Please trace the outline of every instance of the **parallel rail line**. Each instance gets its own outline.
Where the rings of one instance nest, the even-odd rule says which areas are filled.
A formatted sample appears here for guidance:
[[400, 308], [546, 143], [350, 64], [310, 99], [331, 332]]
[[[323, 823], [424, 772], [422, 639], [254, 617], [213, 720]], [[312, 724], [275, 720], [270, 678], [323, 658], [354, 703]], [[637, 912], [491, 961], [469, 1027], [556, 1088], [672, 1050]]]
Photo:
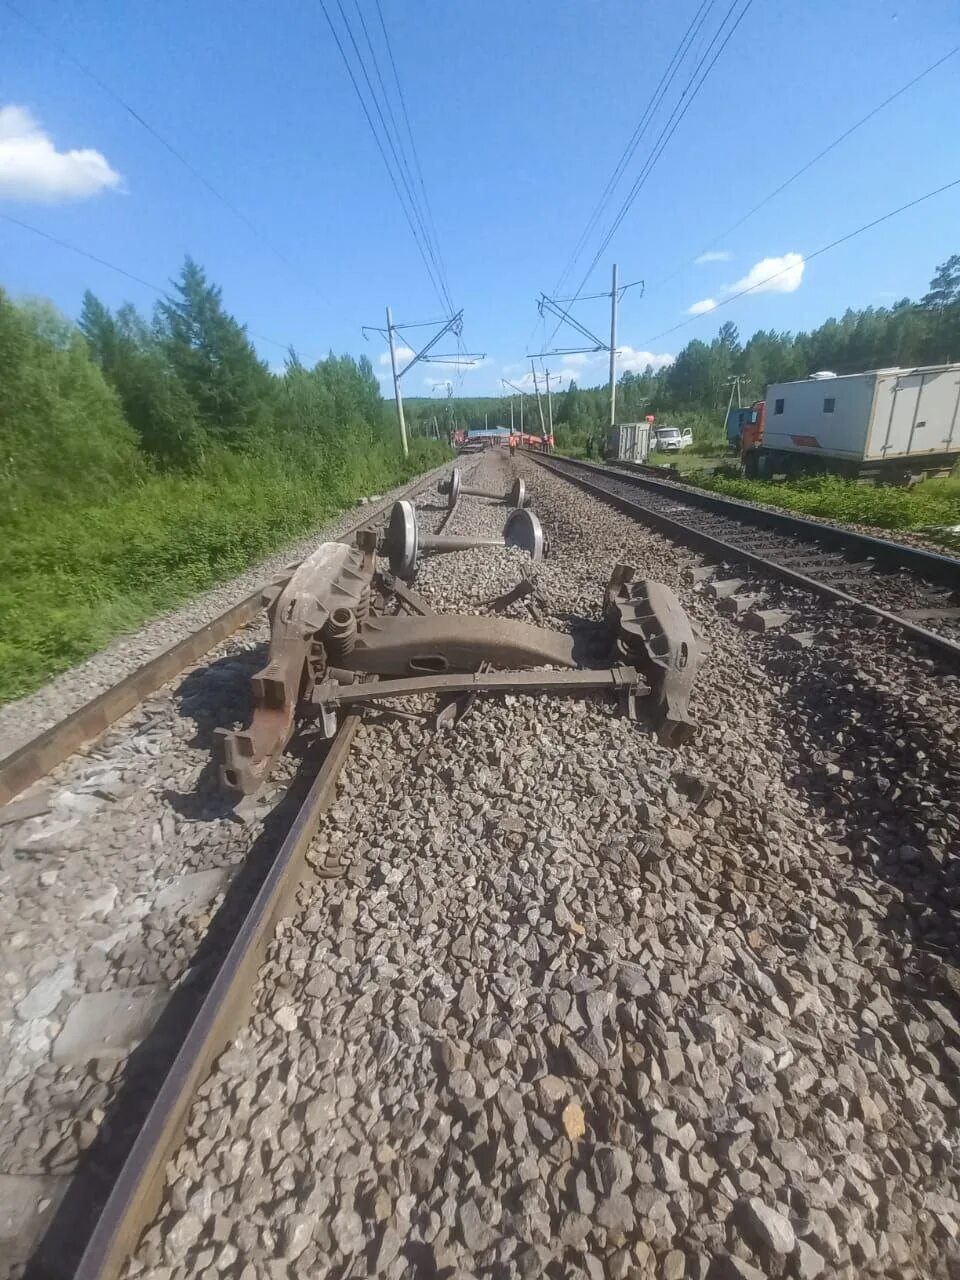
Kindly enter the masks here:
[[[913, 640], [922, 642], [953, 662], [960, 663], [960, 639], [921, 624], [925, 620], [960, 630], [960, 559], [710, 493], [600, 465], [530, 453], [536, 463], [671, 537], [720, 561], [740, 561], [791, 584], [894, 625]], [[904, 607], [889, 608], [865, 597], [904, 595]], [[906, 584], [889, 571], [906, 570], [910, 579]], [[930, 597], [917, 604], [917, 593]]]
[[[334, 798], [361, 716], [347, 709], [311, 786], [295, 814], [259, 888], [240, 920], [153, 1099], [143, 1124], [122, 1156], [122, 1164], [86, 1240], [76, 1240], [80, 1259], [72, 1273], [79, 1280], [105, 1280], [117, 1276], [135, 1246], [142, 1227], [159, 1205], [166, 1161], [178, 1142], [194, 1092], [246, 1013], [257, 970], [301, 880], [305, 856], [322, 815]], [[0, 761], [0, 806], [7, 803], [97, 737], [113, 723], [263, 611], [263, 589], [287, 578], [283, 574], [269, 581]], [[356, 518], [339, 536], [342, 541], [389, 513], [397, 499], [427, 491], [450, 465], [446, 464], [418, 477], [385, 501], [364, 506]], [[59, 1265], [42, 1239], [26, 1274], [44, 1278], [59, 1272]]]
[[286, 914], [303, 872], [305, 857], [320, 818], [335, 797], [338, 779], [348, 759], [361, 714], [347, 713], [254, 901], [247, 912], [133, 1144], [94, 1227], [74, 1275], [76, 1280], [103, 1280], [117, 1276], [136, 1246], [142, 1229], [160, 1206], [167, 1160], [181, 1136], [195, 1092], [247, 1012], [259, 968], [280, 919]]

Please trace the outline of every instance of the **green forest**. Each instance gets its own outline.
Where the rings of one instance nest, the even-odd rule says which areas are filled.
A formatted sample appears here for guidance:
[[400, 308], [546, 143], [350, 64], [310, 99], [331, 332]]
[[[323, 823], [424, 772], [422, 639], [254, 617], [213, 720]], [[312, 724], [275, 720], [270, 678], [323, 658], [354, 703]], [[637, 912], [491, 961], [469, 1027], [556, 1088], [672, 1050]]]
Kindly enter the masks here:
[[226, 311], [220, 291], [189, 258], [167, 297], [147, 320], [128, 304], [113, 312], [87, 292], [76, 327], [45, 301], [14, 302], [0, 289], [0, 472], [5, 500], [0, 508], [0, 701], [20, 696], [145, 619], [240, 571], [364, 495], [393, 486], [446, 457], [445, 445], [414, 439], [408, 461], [401, 460], [394, 420], [368, 360], [332, 355], [307, 368], [291, 350], [282, 375], [273, 374], [258, 357], [243, 325]]
[[[713, 341], [692, 340], [680, 350], [675, 361], [659, 371], [625, 372], [618, 379], [617, 418], [619, 422], [640, 421], [647, 413], [693, 429], [700, 448], [718, 447], [724, 441], [723, 422], [730, 392], [730, 379], [739, 374], [745, 404], [763, 397], [768, 383], [803, 378], [820, 369], [846, 374], [877, 367], [930, 365], [960, 359], [960, 255], [954, 255], [937, 268], [926, 293], [918, 302], [905, 298], [889, 306], [846, 311], [840, 319], [830, 318], [810, 332], [758, 331], [742, 342], [735, 323], [723, 323]], [[572, 382], [567, 390], [553, 396], [553, 417], [558, 448], [599, 457], [609, 415], [608, 387], [581, 388]], [[509, 399], [492, 397], [415, 402], [422, 428], [427, 430], [436, 414], [442, 426], [450, 413], [467, 427], [483, 427], [485, 413], [492, 425], [510, 425]], [[535, 397], [525, 397], [525, 420], [533, 431], [539, 429]]]
[[[392, 486], [446, 457], [449, 427], [509, 424], [509, 400], [498, 397], [409, 400], [411, 439], [410, 460], [400, 459], [392, 406], [384, 402], [369, 359], [332, 355], [307, 368], [291, 350], [280, 375], [270, 371], [202, 268], [188, 258], [172, 288], [147, 319], [127, 304], [114, 312], [87, 292], [76, 326], [45, 301], [13, 301], [0, 289], [0, 461], [4, 498], [0, 511], [0, 701], [20, 696], [147, 618], [232, 575], [366, 494]], [[851, 311], [808, 332], [758, 331], [742, 343], [735, 325], [725, 322], [711, 342], [691, 340], [666, 369], [623, 373], [618, 382], [618, 420], [631, 422], [649, 414], [694, 428], [697, 451], [720, 452], [731, 377], [739, 374], [746, 402], [763, 396], [767, 384], [827, 369], [840, 373], [892, 365], [916, 366], [960, 358], [960, 254], [939, 265], [923, 298]], [[599, 456], [608, 414], [607, 387], [581, 388], [573, 384], [552, 399], [557, 445], [565, 451]], [[921, 524], [916, 501], [889, 495], [873, 499], [890, 507], [891, 528]], [[791, 500], [801, 504], [850, 502], [849, 493], [806, 492], [801, 485]], [[536, 422], [536, 401], [526, 398], [527, 423]], [[957, 505], [951, 490], [945, 511]]]

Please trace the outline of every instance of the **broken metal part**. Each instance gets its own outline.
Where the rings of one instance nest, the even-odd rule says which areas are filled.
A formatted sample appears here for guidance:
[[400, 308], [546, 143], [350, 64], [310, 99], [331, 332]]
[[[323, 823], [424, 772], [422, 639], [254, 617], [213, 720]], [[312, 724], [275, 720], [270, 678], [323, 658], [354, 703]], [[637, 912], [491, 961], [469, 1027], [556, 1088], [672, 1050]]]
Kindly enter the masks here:
[[[216, 730], [215, 736], [223, 780], [228, 787], [246, 793], [257, 791], [293, 734], [295, 713], [302, 694], [316, 679], [325, 660], [325, 645], [331, 642], [338, 652], [350, 649], [349, 636], [368, 609], [374, 556], [367, 539], [365, 547], [352, 547], [339, 543], [323, 543], [303, 562], [274, 601], [271, 611], [271, 637], [267, 665], [253, 677], [254, 715], [248, 728], [241, 731]], [[325, 638], [319, 654], [315, 652], [314, 640], [321, 635]], [[313, 660], [323, 655], [319, 665]]]
[[415, 592], [400, 579], [391, 573], [375, 572], [374, 577], [374, 584], [383, 596], [392, 595], [412, 613], [422, 616], [435, 616], [436, 612], [419, 594]]
[[518, 508], [525, 506], [526, 496], [525, 481], [521, 478], [515, 478], [508, 493], [497, 493], [486, 490], [464, 486], [459, 468], [454, 468], [449, 479], [438, 481], [438, 492], [448, 496], [448, 509], [452, 510], [461, 496], [472, 496], [491, 499]]
[[507, 517], [501, 538], [482, 538], [440, 534], [420, 533], [413, 504], [408, 500], [401, 500], [394, 505], [381, 548], [389, 560], [391, 572], [397, 577], [410, 581], [415, 575], [419, 554], [423, 551], [447, 552], [487, 546], [514, 547], [527, 551], [535, 562], [543, 558], [545, 546], [543, 531], [539, 521], [532, 512], [523, 508], [514, 511]]
[[484, 607], [491, 613], [502, 613], [515, 602], [522, 601], [535, 621], [542, 624], [544, 612], [549, 609], [549, 602], [535, 578], [523, 576], [514, 586], [503, 593], [486, 601]]
[[[272, 605], [269, 663], [253, 678], [254, 710], [249, 728], [236, 732], [219, 731], [217, 742], [223, 782], [230, 789], [248, 796], [258, 791], [300, 720], [309, 720], [322, 737], [335, 734], [340, 706], [427, 692], [463, 695], [451, 715], [461, 713], [479, 692], [532, 689], [582, 690], [608, 688], [618, 693], [628, 717], [636, 719], [638, 697], [651, 691], [638, 683], [637, 666], [648, 672], [661, 741], [678, 742], [691, 728], [686, 703], [702, 647], [674, 594], [660, 583], [633, 581], [634, 569], [617, 565], [605, 597], [605, 618], [624, 666], [583, 670], [584, 638], [497, 616], [438, 615], [410, 589], [381, 574], [377, 589], [387, 593], [392, 585], [412, 614], [370, 615], [376, 540], [372, 531], [360, 531], [357, 547], [327, 542], [303, 562]], [[508, 595], [530, 601], [533, 597], [528, 579]], [[530, 513], [518, 508], [508, 522], [529, 528]], [[576, 670], [528, 670], [546, 667]]]
[[699, 663], [706, 648], [671, 588], [651, 580], [634, 580], [635, 571], [631, 566], [617, 564], [605, 592], [605, 618], [616, 636], [617, 653], [641, 667], [651, 683], [655, 723], [660, 741], [666, 745], [675, 745], [689, 738], [696, 726], [688, 712], [689, 697]]
[[[452, 728], [464, 719], [475, 704], [478, 694], [475, 689], [464, 693], [452, 696], [440, 706], [435, 715], [434, 728], [437, 733]], [[480, 666], [477, 674], [484, 674], [492, 669], [490, 663], [485, 661]]]
[[337, 666], [351, 670], [386, 675], [431, 674], [455, 671], [475, 671], [484, 660], [499, 667], [520, 668], [547, 665], [573, 667], [577, 665], [574, 637], [510, 619], [443, 614], [426, 617], [372, 617], [361, 627], [352, 653]]

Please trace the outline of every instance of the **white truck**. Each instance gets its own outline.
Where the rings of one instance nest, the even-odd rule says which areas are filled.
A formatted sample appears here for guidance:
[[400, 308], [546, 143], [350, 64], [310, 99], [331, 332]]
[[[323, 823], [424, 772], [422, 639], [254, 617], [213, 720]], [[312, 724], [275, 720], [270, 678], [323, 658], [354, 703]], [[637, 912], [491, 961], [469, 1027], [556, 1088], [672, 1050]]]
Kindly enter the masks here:
[[753, 406], [752, 423], [745, 428], [741, 440], [745, 473], [755, 476], [833, 472], [859, 478], [894, 479], [948, 471], [960, 460], [960, 363], [911, 369], [891, 368], [846, 375], [823, 372], [799, 381], [769, 385], [765, 401]]
[[680, 428], [673, 426], [663, 425], [654, 427], [654, 447], [660, 452], [678, 452], [693, 445], [693, 434], [690, 428]]

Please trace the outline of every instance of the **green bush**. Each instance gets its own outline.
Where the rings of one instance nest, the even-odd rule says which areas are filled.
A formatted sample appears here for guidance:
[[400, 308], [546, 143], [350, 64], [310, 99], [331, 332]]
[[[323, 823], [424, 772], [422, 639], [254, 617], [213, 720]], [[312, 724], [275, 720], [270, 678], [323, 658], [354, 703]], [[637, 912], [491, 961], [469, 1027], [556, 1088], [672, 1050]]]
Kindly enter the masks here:
[[833, 476], [812, 477], [779, 483], [703, 474], [698, 476], [698, 485], [713, 491], [754, 502], [763, 503], [821, 518], [856, 524], [866, 524], [889, 530], [915, 530], [932, 526], [960, 524], [960, 478], [930, 479], [910, 488], [887, 486], [868, 486]]
[[39, 503], [8, 518], [0, 531], [0, 701], [18, 697], [107, 644], [115, 635], [240, 572], [289, 541], [320, 525], [365, 494], [386, 490], [445, 460], [450, 450], [434, 441], [416, 440], [405, 464], [386, 442], [352, 456], [345, 448], [335, 457], [268, 450], [241, 457], [223, 452], [208, 458], [203, 474], [193, 476], [155, 475], [130, 494], [91, 502]]

